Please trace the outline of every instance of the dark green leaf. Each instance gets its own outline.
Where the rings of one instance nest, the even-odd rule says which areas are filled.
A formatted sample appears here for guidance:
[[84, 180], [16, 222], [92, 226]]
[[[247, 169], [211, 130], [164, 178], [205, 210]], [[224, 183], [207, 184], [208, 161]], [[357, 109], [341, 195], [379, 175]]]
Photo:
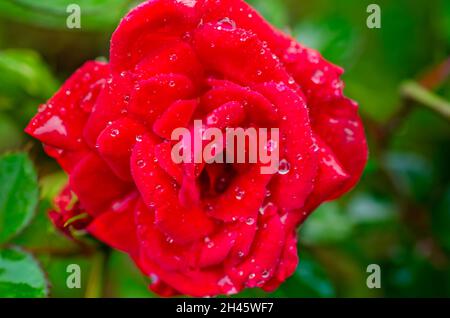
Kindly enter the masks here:
[[0, 250], [0, 297], [15, 298], [29, 298], [46, 297], [48, 294], [48, 285], [44, 274], [37, 261], [32, 256], [32, 255], [18, 248], [12, 248]]
[[0, 16], [20, 22], [45, 27], [59, 29], [67, 29], [66, 21], [70, 14], [67, 11], [67, 7], [71, 4], [76, 4], [80, 6], [81, 12], [81, 28], [88, 30], [107, 30], [114, 27], [129, 8], [131, 0], [79, 0], [75, 1], [71, 0], [12, 0], [8, 1], [0, 1]]
[[6, 155], [0, 158], [0, 244], [6, 242], [22, 230], [31, 220], [35, 212], [38, 200], [38, 186], [36, 173], [31, 162], [24, 153]]
[[293, 276], [286, 281], [273, 295], [275, 296], [290, 297], [335, 297], [335, 292], [334, 287], [330, 279], [321, 264], [319, 263], [306, 253], [300, 252], [300, 262], [296, 271]]

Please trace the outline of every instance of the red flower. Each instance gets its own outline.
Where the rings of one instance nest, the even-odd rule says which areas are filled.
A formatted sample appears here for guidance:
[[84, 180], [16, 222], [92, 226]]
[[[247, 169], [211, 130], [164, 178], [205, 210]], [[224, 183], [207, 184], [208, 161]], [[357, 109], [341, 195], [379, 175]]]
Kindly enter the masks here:
[[[32, 120], [26, 131], [43, 143], [48, 154], [57, 160], [70, 177], [70, 189], [78, 196], [80, 206], [94, 219], [87, 229], [93, 235], [113, 247], [129, 253], [144, 273], [154, 278], [151, 288], [164, 296], [178, 293], [200, 296], [240, 292], [245, 286], [274, 290], [294, 271], [298, 262], [296, 247], [296, 228], [321, 202], [338, 198], [352, 188], [359, 179], [367, 159], [366, 142], [356, 103], [343, 96], [342, 69], [326, 61], [314, 50], [304, 47], [291, 38], [270, 26], [260, 15], [241, 0], [151, 0], [137, 7], [122, 21], [111, 40], [110, 63], [89, 62], [74, 74]], [[204, 119], [213, 113], [216, 119], [210, 126], [222, 129], [226, 127], [277, 127], [280, 131], [279, 151], [284, 165], [282, 174], [261, 175], [259, 164], [175, 164], [171, 159], [170, 131], [178, 127], [192, 127], [193, 119]]]

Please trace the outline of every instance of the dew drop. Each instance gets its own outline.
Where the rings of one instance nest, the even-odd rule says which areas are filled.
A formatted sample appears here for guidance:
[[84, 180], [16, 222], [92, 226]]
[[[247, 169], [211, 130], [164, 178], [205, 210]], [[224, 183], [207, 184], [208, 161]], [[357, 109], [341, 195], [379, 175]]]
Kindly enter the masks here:
[[166, 241], [168, 242], [166, 243], [172, 244], [174, 241], [174, 239], [170, 237], [167, 237]]
[[286, 90], [286, 87], [284, 83], [281, 82], [277, 84], [276, 87], [279, 92], [282, 92]]
[[120, 133], [121, 132], [117, 129], [113, 129], [110, 134], [112, 138], [113, 137], [117, 137]]
[[317, 52], [310, 50], [308, 50], [307, 53], [307, 57], [309, 62], [313, 64], [315, 64], [319, 63], [319, 54]]
[[224, 18], [218, 22], [218, 26], [217, 29], [220, 30], [227, 30], [232, 31], [236, 29], [236, 25], [235, 21], [227, 17]]
[[323, 71], [319, 70], [317, 70], [314, 74], [311, 79], [312, 82], [318, 85], [323, 83], [324, 81], [324, 75]]
[[252, 218], [249, 218], [246, 220], [246, 224], [250, 226], [254, 224], [255, 222], [256, 221]]
[[249, 274], [248, 278], [250, 279], [254, 279], [256, 275], [255, 273], [250, 273], [252, 274]]
[[279, 168], [278, 173], [281, 175], [285, 175], [289, 173], [290, 169], [290, 164], [286, 159], [282, 159], [279, 164]]
[[237, 200], [242, 200], [243, 196], [244, 198], [245, 192], [245, 191], [238, 187], [236, 187], [235, 192], [235, 196]]
[[138, 160], [137, 162], [137, 166], [140, 168], [144, 168], [146, 165], [145, 161], [141, 159], [142, 160]]
[[207, 119], [207, 124], [209, 125], [213, 125], [217, 124], [218, 120], [218, 117], [217, 116], [213, 114], [214, 115], [210, 115]]

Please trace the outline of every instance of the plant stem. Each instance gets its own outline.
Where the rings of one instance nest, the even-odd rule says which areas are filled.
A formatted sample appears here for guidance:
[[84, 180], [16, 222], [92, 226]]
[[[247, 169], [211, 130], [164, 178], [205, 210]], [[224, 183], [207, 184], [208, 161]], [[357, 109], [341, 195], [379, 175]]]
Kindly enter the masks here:
[[444, 99], [436, 95], [422, 86], [416, 82], [412, 81], [406, 81], [401, 87], [401, 92], [404, 97], [419, 103], [427, 107], [442, 116], [446, 119], [450, 121], [450, 103]]
[[85, 298], [101, 298], [103, 295], [103, 289], [106, 279], [105, 279], [107, 272], [107, 264], [109, 259], [110, 251], [109, 248], [101, 249], [95, 256], [94, 254], [92, 266], [89, 276], [85, 294]]

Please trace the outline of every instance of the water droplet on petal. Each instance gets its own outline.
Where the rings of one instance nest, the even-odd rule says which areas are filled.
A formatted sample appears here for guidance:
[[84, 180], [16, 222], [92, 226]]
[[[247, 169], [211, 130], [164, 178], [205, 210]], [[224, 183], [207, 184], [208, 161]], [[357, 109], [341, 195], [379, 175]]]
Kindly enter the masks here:
[[281, 175], [285, 175], [289, 173], [290, 169], [290, 164], [286, 159], [282, 159], [279, 164], [279, 168], [278, 173]]
[[324, 81], [324, 74], [322, 70], [317, 70], [314, 74], [311, 79], [312, 82], [318, 85], [323, 83]]
[[207, 124], [211, 126], [217, 124], [218, 120], [218, 117], [217, 116], [213, 114], [214, 115], [210, 115], [207, 119]]
[[249, 218], [246, 220], [246, 224], [250, 226], [254, 224], [255, 222], [256, 221], [252, 218]]
[[121, 132], [117, 129], [113, 129], [110, 134], [112, 138], [113, 137], [117, 137], [120, 133]]
[[245, 191], [238, 187], [236, 187], [235, 192], [235, 196], [237, 200], [242, 200], [243, 196], [244, 198], [245, 192]]
[[146, 166], [146, 162], [145, 161], [141, 159], [142, 160], [138, 160], [137, 163], [136, 163], [139, 168], [144, 168]]
[[218, 22], [218, 26], [217, 29], [220, 30], [225, 30], [232, 31], [236, 29], [236, 25], [235, 21], [227, 17], [224, 18]]
[[315, 64], [319, 63], [319, 55], [316, 51], [310, 50], [308, 50], [307, 53], [307, 57], [309, 62], [313, 64]]
[[166, 241], [168, 242], [166, 243], [172, 244], [174, 241], [174, 239], [170, 237], [167, 237]]
[[173, 62], [174, 61], [176, 61], [178, 57], [177, 54], [172, 54], [169, 56], [169, 60]]
[[159, 278], [158, 276], [154, 274], [150, 274], [151, 283], [154, 284], [158, 283], [159, 279]]

